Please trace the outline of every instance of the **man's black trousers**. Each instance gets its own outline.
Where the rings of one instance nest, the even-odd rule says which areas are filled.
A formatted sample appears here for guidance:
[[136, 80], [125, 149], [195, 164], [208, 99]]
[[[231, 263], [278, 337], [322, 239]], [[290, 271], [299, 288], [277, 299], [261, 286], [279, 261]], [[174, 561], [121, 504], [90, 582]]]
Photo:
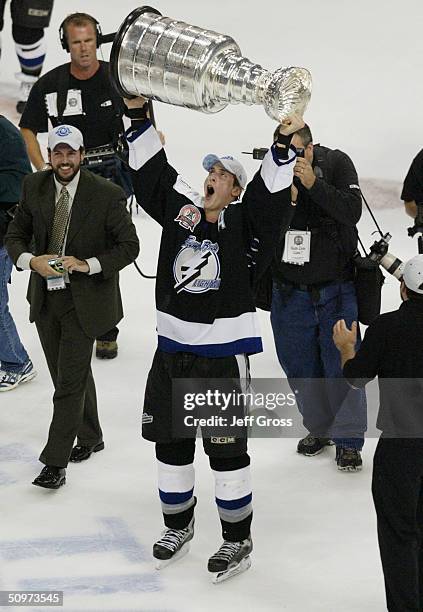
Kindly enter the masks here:
[[423, 522], [423, 439], [391, 439], [382, 437], [379, 441], [374, 458], [372, 490], [377, 516], [379, 546], [385, 581], [387, 608], [390, 612], [421, 612], [423, 608], [423, 563], [422, 544]]
[[102, 441], [102, 433], [98, 417], [95, 385], [90, 366], [92, 354], [93, 338], [88, 337], [81, 328], [74, 307], [70, 287], [62, 290], [47, 292], [45, 303], [36, 322], [37, 329], [55, 389], [53, 398], [54, 410], [47, 443], [40, 456], [40, 461], [49, 466], [66, 467], [76, 437], [79, 445], [93, 446]]

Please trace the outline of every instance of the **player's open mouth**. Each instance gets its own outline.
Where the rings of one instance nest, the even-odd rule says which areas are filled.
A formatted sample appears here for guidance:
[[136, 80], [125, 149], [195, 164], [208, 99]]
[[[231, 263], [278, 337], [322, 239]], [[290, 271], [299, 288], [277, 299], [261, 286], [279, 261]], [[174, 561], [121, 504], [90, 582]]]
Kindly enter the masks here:
[[208, 185], [206, 189], [206, 195], [208, 196], [212, 196], [214, 193], [214, 188], [210, 185]]

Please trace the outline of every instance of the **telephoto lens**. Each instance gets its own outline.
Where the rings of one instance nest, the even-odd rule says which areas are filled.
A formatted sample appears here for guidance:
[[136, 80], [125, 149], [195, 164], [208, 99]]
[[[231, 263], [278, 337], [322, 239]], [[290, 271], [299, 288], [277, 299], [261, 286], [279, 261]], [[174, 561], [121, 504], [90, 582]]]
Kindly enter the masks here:
[[389, 273], [399, 280], [403, 279], [402, 278], [404, 265], [402, 261], [392, 254], [388, 252], [378, 263]]
[[399, 280], [402, 280], [403, 268], [403, 262], [394, 255], [388, 252], [388, 244], [391, 238], [391, 234], [387, 233], [379, 240], [375, 242], [370, 249], [370, 253], [369, 257], [380, 265], [389, 273]]

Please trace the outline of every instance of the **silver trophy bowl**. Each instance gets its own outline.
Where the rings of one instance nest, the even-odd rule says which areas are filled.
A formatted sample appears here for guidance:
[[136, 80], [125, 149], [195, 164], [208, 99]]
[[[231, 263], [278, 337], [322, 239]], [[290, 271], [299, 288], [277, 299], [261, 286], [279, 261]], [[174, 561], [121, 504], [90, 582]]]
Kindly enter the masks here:
[[311, 95], [311, 75], [307, 69], [296, 67], [281, 68], [271, 72], [243, 57], [238, 45], [231, 37], [163, 16], [154, 8], [143, 6], [131, 12], [119, 29], [114, 40], [110, 60], [112, 80], [119, 94], [128, 98], [140, 95], [147, 98], [208, 113], [218, 112], [230, 104], [261, 104], [271, 118], [279, 122], [293, 113], [303, 115]]

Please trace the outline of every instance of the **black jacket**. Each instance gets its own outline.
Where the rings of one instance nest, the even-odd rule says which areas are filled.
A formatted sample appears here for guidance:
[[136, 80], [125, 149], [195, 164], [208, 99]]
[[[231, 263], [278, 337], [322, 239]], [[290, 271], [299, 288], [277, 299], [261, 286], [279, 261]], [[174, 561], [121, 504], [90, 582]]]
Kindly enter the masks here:
[[22, 183], [26, 175], [32, 172], [24, 141], [18, 129], [5, 117], [0, 115], [0, 246], [3, 246], [4, 238], [11, 218], [8, 213], [9, 209], [18, 202], [21, 194]]
[[405, 178], [401, 195], [401, 199], [405, 201], [414, 201], [419, 204], [423, 204], [423, 149], [415, 157]]
[[[95, 256], [101, 264], [102, 272], [91, 275], [76, 273], [70, 275], [70, 287], [76, 312], [82, 328], [89, 337], [98, 337], [114, 327], [123, 316], [118, 272], [133, 261], [139, 253], [139, 244], [135, 228], [126, 209], [126, 199], [122, 190], [111, 182], [82, 169], [73, 205], [66, 245], [66, 254], [83, 260]], [[6, 248], [15, 264], [23, 252], [30, 252], [30, 238], [34, 237], [33, 255], [45, 255], [53, 225], [55, 201], [55, 187], [52, 170], [31, 174], [24, 181], [23, 194], [14, 219], [10, 224], [5, 240]], [[30, 320], [35, 321], [43, 305], [47, 291], [45, 278], [32, 271], [27, 296], [30, 306]]]
[[408, 300], [402, 304], [398, 310], [380, 315], [368, 328], [362, 343], [355, 357], [345, 363], [343, 374], [354, 387], [364, 387], [368, 381], [378, 376], [380, 392], [380, 408], [377, 425], [386, 435], [398, 437], [423, 437], [423, 303], [415, 300]]

